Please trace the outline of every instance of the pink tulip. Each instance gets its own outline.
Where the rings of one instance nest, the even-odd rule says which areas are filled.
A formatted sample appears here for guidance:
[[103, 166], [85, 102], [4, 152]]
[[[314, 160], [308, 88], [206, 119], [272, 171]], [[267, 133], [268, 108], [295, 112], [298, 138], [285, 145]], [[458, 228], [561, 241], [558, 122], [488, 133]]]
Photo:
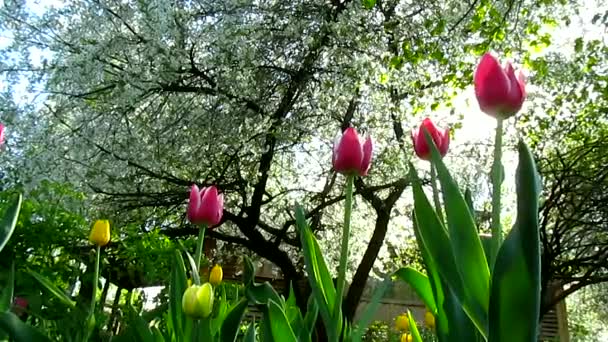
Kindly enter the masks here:
[[475, 73], [474, 79], [475, 93], [481, 110], [491, 116], [505, 119], [517, 113], [521, 108], [526, 96], [524, 75], [520, 72], [516, 78], [515, 72], [511, 63], [507, 63], [505, 68], [501, 67], [497, 59], [488, 52], [482, 58]]
[[411, 136], [413, 141], [414, 151], [418, 157], [424, 160], [431, 160], [431, 150], [426, 140], [423, 128], [430, 134], [442, 157], [447, 153], [449, 146], [450, 139], [449, 136], [449, 128], [442, 131], [438, 129], [432, 121], [428, 118], [425, 118], [418, 130], [412, 130]]
[[27, 299], [22, 297], [15, 297], [13, 300], [13, 306], [12, 310], [17, 316], [21, 317], [26, 311], [28, 307], [29, 303]]
[[5, 127], [4, 125], [0, 123], [0, 147], [4, 142], [4, 131]]
[[187, 214], [189, 221], [194, 224], [203, 224], [211, 227], [220, 223], [223, 212], [223, 195], [219, 194], [215, 186], [206, 187], [199, 189], [196, 184], [191, 187], [189, 202], [188, 205]]
[[359, 136], [357, 132], [354, 128], [350, 127], [341, 135], [343, 136], [338, 135], [334, 144], [333, 156], [332, 160], [335, 171], [340, 173], [352, 175], [366, 176], [371, 165], [373, 145], [371, 137], [367, 137], [365, 140]]

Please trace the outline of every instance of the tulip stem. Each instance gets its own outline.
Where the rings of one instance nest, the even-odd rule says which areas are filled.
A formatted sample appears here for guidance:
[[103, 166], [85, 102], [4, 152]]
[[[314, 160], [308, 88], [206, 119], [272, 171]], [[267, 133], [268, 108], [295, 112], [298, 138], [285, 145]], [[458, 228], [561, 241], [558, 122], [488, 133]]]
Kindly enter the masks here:
[[94, 273], [93, 282], [92, 293], [92, 297], [90, 309], [90, 314], [94, 314], [96, 302], [97, 288], [99, 279], [100, 261], [101, 247], [97, 245], [96, 250], [96, 260]]
[[431, 163], [431, 181], [433, 193], [433, 197], [435, 206], [435, 209], [438, 217], [441, 222], [441, 223], [445, 223], [441, 206], [439, 194], [439, 190], [437, 184], [437, 175], [435, 166]]
[[92, 295], [91, 304], [89, 310], [90, 310], [88, 314], [86, 328], [86, 339], [87, 341], [93, 332], [95, 319], [94, 321], [96, 301], [97, 291], [97, 287], [99, 279], [100, 260], [101, 248], [98, 244], [96, 250], [96, 259], [93, 280]]
[[[344, 208], [344, 221], [342, 238], [340, 260], [338, 272], [339, 271], [336, 295], [336, 299], [333, 316], [336, 323], [338, 322], [341, 308], [345, 284], [345, 279], [348, 255], [349, 251], [348, 252], [350, 234], [351, 218], [353, 199], [354, 175], [348, 175], [346, 179], [345, 210]], [[337, 328], [341, 330], [341, 327]], [[339, 330], [337, 332], [339, 336]]]
[[501, 213], [501, 185], [503, 178], [503, 173], [501, 160], [502, 158], [502, 146], [503, 124], [503, 119], [497, 117], [497, 122], [495, 139], [493, 161], [491, 178], [493, 187], [492, 196], [492, 215], [491, 228], [492, 240], [490, 266], [492, 270], [502, 241], [502, 231], [500, 219]]
[[[202, 252], [203, 243], [205, 235], [206, 226], [205, 225], [201, 225], [199, 231], [199, 236], [197, 242], [197, 247], [195, 257], [196, 267], [196, 271], [200, 273], [200, 267]], [[197, 279], [200, 277], [194, 277], [194, 275], [193, 274], [193, 279]], [[200, 281], [199, 280], [199, 284], [195, 284], [200, 286]]]

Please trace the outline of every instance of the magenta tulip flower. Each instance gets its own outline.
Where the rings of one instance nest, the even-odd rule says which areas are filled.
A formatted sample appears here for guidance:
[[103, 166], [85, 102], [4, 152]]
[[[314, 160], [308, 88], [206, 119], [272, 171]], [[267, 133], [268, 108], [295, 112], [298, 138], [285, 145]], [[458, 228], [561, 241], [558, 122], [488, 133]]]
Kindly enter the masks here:
[[197, 185], [193, 185], [191, 188], [187, 212], [188, 219], [191, 223], [199, 225], [206, 225], [210, 227], [214, 226], [220, 223], [223, 212], [223, 195], [218, 193], [216, 186], [205, 187], [200, 190]]
[[334, 144], [333, 156], [332, 160], [335, 171], [347, 175], [353, 175], [366, 176], [371, 165], [373, 145], [372, 140], [369, 136], [365, 139], [359, 136], [357, 132], [354, 128], [350, 127], [343, 132], [342, 136], [338, 135]]
[[426, 129], [432, 138], [442, 157], [445, 156], [448, 150], [450, 141], [449, 134], [449, 128], [442, 130], [438, 129], [432, 121], [428, 118], [425, 118], [418, 130], [412, 130], [411, 135], [415, 153], [420, 158], [427, 161], [431, 159], [431, 150], [425, 138], [424, 131], [423, 129]]
[[4, 125], [0, 123], [0, 147], [4, 142], [4, 133], [5, 127]]
[[516, 114], [521, 108], [526, 97], [524, 76], [521, 72], [516, 76], [512, 65], [508, 62], [505, 68], [501, 67], [497, 59], [491, 53], [486, 53], [482, 58], [475, 72], [474, 79], [475, 93], [481, 110], [491, 116], [498, 118], [505, 119]]

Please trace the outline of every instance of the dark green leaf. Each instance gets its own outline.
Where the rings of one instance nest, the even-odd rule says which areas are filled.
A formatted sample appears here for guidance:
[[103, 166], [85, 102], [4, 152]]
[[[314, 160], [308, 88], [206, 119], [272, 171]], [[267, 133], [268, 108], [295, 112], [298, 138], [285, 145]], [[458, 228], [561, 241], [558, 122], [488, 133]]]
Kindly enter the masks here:
[[0, 224], [0, 251], [2, 251], [6, 244], [10, 239], [14, 231], [15, 226], [17, 222], [18, 217], [21, 206], [22, 198], [20, 193], [10, 204], [5, 213]]
[[53, 283], [45, 277], [32, 270], [27, 270], [28, 273], [35, 279], [48, 291], [52, 294], [63, 303], [71, 308], [75, 308], [75, 302], [68, 297], [65, 292], [60, 289]]
[[492, 289], [490, 301], [490, 334], [488, 342], [510, 341], [536, 341], [538, 330], [538, 320], [540, 304], [540, 244], [538, 218], [538, 203], [540, 188], [538, 177], [534, 161], [530, 152], [525, 144], [520, 141], [518, 145], [519, 163], [516, 174], [517, 210], [517, 217], [514, 225], [499, 250], [492, 279]]
[[255, 276], [255, 268], [251, 260], [246, 254], [243, 258], [244, 269], [243, 274], [243, 278], [242, 280], [244, 285], [247, 286], [252, 283], [254, 282]]
[[30, 342], [34, 341], [39, 342], [52, 341], [40, 332], [35, 328], [26, 324], [20, 320], [17, 316], [10, 312], [2, 312], [0, 315], [0, 330], [7, 332], [13, 341], [18, 342]]
[[9, 272], [7, 283], [0, 294], [0, 312], [4, 312], [10, 309], [13, 299], [14, 286], [15, 280], [14, 281], [15, 275], [15, 265], [14, 260], [12, 260]]
[[248, 328], [243, 341], [246, 342], [256, 342], [256, 331], [255, 326], [253, 322], [251, 322]]
[[265, 282], [261, 284], [255, 284], [255, 283], [245, 288], [245, 294], [249, 300], [253, 302], [253, 303], [266, 305], [270, 299], [276, 302], [283, 303], [283, 300], [280, 296], [268, 282]]
[[170, 288], [169, 308], [171, 323], [175, 331], [174, 332], [175, 336], [183, 336], [185, 329], [186, 331], [185, 316], [182, 311], [182, 298], [187, 286], [186, 270], [182, 254], [177, 250], [175, 250], [171, 273]]
[[246, 309], [248, 305], [248, 299], [243, 298], [233, 307], [232, 307], [221, 327], [221, 342], [232, 342], [236, 341], [238, 334], [240, 330], [240, 325]]

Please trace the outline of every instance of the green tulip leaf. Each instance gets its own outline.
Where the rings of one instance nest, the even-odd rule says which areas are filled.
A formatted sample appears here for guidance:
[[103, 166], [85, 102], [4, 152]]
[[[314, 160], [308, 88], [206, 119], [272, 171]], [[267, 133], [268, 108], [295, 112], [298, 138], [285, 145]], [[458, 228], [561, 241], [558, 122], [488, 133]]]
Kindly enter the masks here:
[[516, 174], [517, 210], [516, 222], [499, 249], [493, 274], [489, 316], [490, 334], [488, 341], [492, 342], [511, 341], [536, 341], [539, 327], [538, 322], [540, 303], [540, 246], [538, 212], [538, 204], [540, 192], [540, 183], [533, 158], [527, 146], [521, 140], [518, 145], [519, 163]]
[[240, 330], [241, 321], [248, 306], [248, 301], [246, 298], [242, 298], [238, 303], [231, 308], [224, 321], [221, 327], [221, 341], [226, 342], [233, 342], [237, 340], [238, 334]]
[[175, 249], [171, 273], [169, 300], [169, 316], [171, 321], [171, 325], [174, 330], [174, 335], [179, 339], [184, 332], [189, 333], [186, 328], [190, 327], [186, 323], [186, 318], [182, 310], [182, 298], [187, 286], [187, 280], [185, 264], [181, 252]]
[[2, 290], [0, 294], [0, 312], [4, 312], [10, 309], [13, 299], [14, 292], [15, 272], [15, 265], [14, 260], [12, 260], [8, 276], [7, 284]]
[[415, 320], [413, 316], [410, 311], [408, 309], [407, 314], [409, 324], [410, 334], [412, 335], [413, 341], [414, 342], [423, 342], [423, 341], [420, 334]]
[[271, 300], [268, 304], [268, 311], [271, 330], [272, 335], [275, 341], [294, 342], [298, 341], [286, 317], [284, 312], [279, 305], [275, 302]]
[[12, 313], [8, 311], [6, 312], [0, 312], [0, 331], [3, 331], [7, 333], [13, 341], [18, 342], [29, 342], [34, 341], [39, 342], [52, 341], [35, 328], [26, 324], [20, 320], [17, 316]]
[[35, 279], [48, 291], [52, 294], [64, 304], [71, 308], [75, 308], [75, 302], [68, 297], [63, 290], [59, 289], [56, 285], [45, 277], [34, 271], [28, 269], [27, 272], [29, 274]]
[[437, 310], [435, 300], [433, 296], [433, 292], [428, 278], [427, 276], [414, 269], [410, 267], [406, 267], [400, 269], [394, 273], [394, 277], [395, 276], [410, 285], [410, 286], [416, 293], [430, 311], [434, 312]]
[[306, 221], [303, 208], [299, 204], [296, 208], [296, 223], [299, 230], [305, 264], [313, 294], [318, 305], [320, 313], [330, 336], [337, 336], [341, 328], [342, 324], [341, 316], [336, 320], [333, 316], [333, 311], [336, 300], [336, 290], [319, 246]]
[[0, 224], [0, 251], [2, 251], [5, 246], [10, 239], [14, 231], [20, 211], [22, 199], [22, 195], [18, 193], [18, 196], [12, 201], [4, 214], [4, 216]]
[[255, 326], [253, 322], [251, 322], [248, 327], [247, 331], [243, 340], [245, 342], [256, 342], [256, 331]]
[[[470, 293], [471, 292], [464, 284], [463, 279], [454, 254], [452, 243], [446, 229], [434, 210], [422, 188], [421, 182], [413, 166], [410, 163], [410, 176], [413, 181], [414, 207], [414, 224], [417, 228], [417, 239], [426, 251], [428, 261], [424, 262], [433, 266], [444, 281], [462, 305], [465, 311], [480, 331], [486, 336], [487, 330], [487, 315], [484, 311], [483, 306], [483, 302], [476, 300], [479, 295]], [[447, 288], [442, 288], [443, 292], [447, 291]], [[468, 214], [468, 208], [464, 209]], [[487, 262], [483, 265], [487, 268]]]
[[467, 310], [472, 316], [473, 321], [477, 324], [480, 330], [487, 331], [487, 318], [489, 302], [490, 284], [490, 273], [486, 257], [473, 216], [465, 198], [443, 162], [442, 158], [430, 135], [425, 130], [425, 136], [427, 143], [431, 148], [432, 162], [437, 171], [437, 175], [441, 185], [445, 208], [450, 242], [455, 262], [462, 280], [465, 285], [465, 298], [459, 298], [465, 300]]

